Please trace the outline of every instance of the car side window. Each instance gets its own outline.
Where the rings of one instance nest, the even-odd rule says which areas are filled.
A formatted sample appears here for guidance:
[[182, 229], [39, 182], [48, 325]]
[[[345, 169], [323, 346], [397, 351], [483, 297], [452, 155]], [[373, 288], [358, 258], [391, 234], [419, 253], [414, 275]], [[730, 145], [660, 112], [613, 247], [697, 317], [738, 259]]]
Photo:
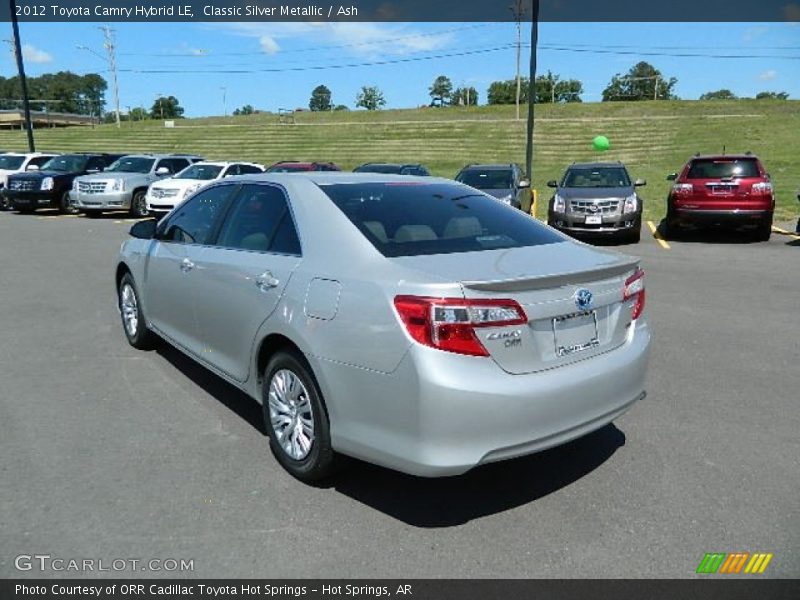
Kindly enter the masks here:
[[297, 255], [302, 254], [298, 236], [286, 196], [282, 190], [272, 185], [242, 185], [242, 191], [221, 229], [218, 245], [227, 248], [263, 252]]
[[239, 166], [239, 174], [245, 175], [246, 174], [253, 174], [262, 173], [263, 171], [257, 167], [253, 165], [247, 165], [243, 164]]
[[232, 164], [234, 165], [229, 165], [224, 173], [223, 177], [235, 176], [240, 174], [240, 166], [237, 164]]
[[169, 242], [205, 245], [211, 243], [214, 232], [218, 221], [225, 208], [227, 201], [238, 187], [234, 185], [225, 185], [212, 187], [197, 194], [177, 209], [163, 225], [159, 227], [158, 240]]

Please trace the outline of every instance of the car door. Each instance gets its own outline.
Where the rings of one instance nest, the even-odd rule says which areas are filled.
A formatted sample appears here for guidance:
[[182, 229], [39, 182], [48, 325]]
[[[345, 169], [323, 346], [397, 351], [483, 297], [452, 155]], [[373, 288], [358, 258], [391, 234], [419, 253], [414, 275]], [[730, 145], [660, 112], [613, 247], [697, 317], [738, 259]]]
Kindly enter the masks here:
[[149, 253], [144, 291], [145, 303], [148, 316], [155, 328], [174, 342], [197, 354], [200, 348], [198, 341], [199, 333], [195, 317], [194, 297], [197, 289], [196, 281], [200, 275], [198, 267], [199, 255], [204, 247], [213, 239], [228, 201], [239, 187], [234, 185], [215, 186], [199, 193], [182, 205], [167, 219], [159, 225], [157, 235]]
[[287, 195], [281, 187], [273, 184], [243, 184], [222, 225], [215, 245], [204, 250], [197, 264], [199, 276], [194, 288], [196, 300], [196, 313], [202, 337], [203, 359], [238, 381], [245, 381], [249, 374], [250, 358], [254, 336], [262, 324], [277, 307], [289, 279], [301, 260], [300, 242]]

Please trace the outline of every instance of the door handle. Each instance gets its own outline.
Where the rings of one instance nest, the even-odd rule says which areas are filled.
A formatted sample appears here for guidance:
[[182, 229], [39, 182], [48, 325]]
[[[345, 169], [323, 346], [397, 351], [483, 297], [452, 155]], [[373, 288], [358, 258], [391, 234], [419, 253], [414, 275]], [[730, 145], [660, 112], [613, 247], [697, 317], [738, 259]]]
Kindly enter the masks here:
[[263, 292], [267, 292], [272, 289], [277, 287], [280, 283], [278, 279], [274, 277], [270, 271], [266, 271], [256, 278], [255, 281], [256, 286]]
[[180, 264], [180, 268], [182, 272], [186, 273], [192, 270], [195, 266], [195, 264], [187, 258], [184, 258]]

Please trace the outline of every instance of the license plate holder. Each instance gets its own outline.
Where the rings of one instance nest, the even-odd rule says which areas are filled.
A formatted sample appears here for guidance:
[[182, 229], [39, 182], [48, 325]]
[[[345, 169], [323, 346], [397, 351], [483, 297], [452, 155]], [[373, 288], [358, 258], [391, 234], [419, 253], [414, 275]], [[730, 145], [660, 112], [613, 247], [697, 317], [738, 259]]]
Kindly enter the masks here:
[[598, 215], [587, 215], [585, 218], [585, 223], [591, 225], [598, 225], [602, 224], [602, 216]]
[[558, 358], [569, 356], [592, 349], [600, 345], [598, 334], [596, 311], [580, 313], [555, 318], [552, 320], [554, 339], [555, 353]]

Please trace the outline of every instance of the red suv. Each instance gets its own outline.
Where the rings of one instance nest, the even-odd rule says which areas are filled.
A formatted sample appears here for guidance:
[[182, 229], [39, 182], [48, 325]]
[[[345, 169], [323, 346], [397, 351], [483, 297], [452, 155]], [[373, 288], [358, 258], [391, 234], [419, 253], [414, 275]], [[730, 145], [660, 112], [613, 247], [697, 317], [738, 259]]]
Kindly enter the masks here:
[[667, 215], [665, 223], [668, 235], [677, 236], [682, 225], [723, 225], [737, 228], [742, 227], [753, 228], [757, 239], [761, 241], [768, 241], [771, 232], [775, 200], [770, 177], [757, 157], [750, 153], [741, 155], [695, 156], [687, 163], [679, 174], [671, 174], [666, 178], [674, 182], [667, 200]]

